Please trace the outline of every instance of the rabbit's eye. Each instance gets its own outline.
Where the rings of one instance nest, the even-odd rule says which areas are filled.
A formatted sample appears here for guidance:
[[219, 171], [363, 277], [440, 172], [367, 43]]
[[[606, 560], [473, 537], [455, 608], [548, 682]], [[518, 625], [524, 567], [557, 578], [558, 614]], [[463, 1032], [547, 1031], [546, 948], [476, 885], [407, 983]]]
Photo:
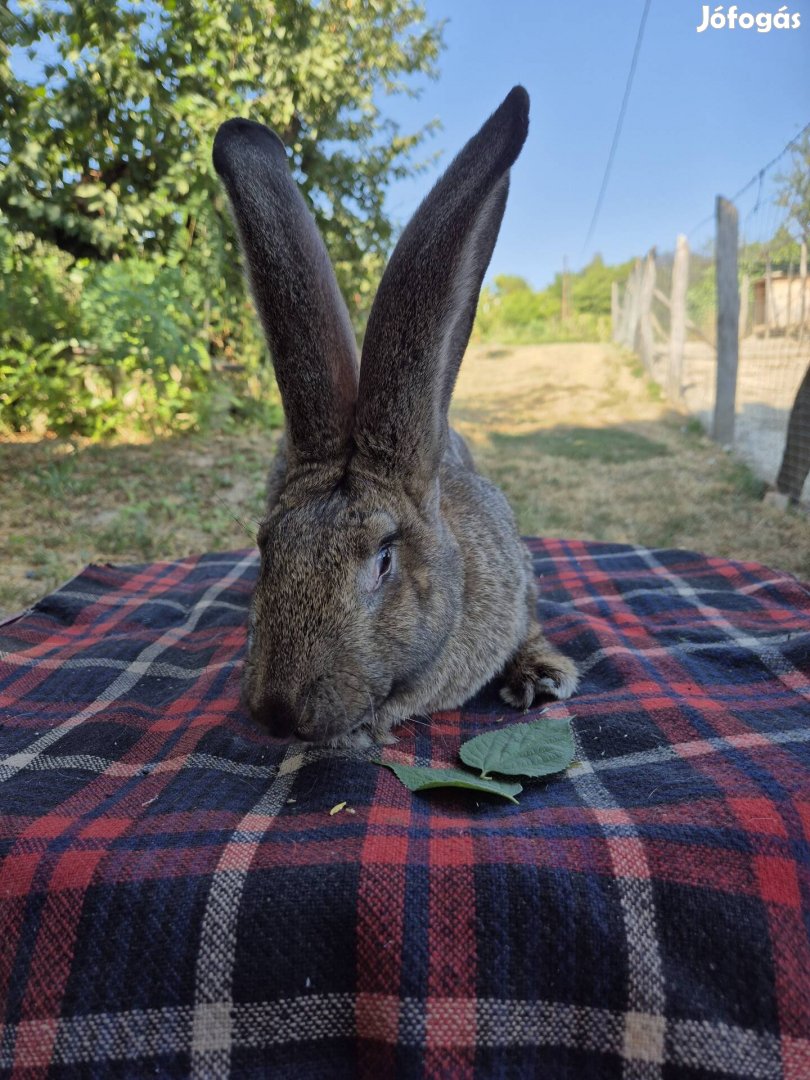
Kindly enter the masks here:
[[390, 546], [386, 545], [381, 548], [376, 557], [377, 585], [390, 573], [392, 562], [392, 552]]

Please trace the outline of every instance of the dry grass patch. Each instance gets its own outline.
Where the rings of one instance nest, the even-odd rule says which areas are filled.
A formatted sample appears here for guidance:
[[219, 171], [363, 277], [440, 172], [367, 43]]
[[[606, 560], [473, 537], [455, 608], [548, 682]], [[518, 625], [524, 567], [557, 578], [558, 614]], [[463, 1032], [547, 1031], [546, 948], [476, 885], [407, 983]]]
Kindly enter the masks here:
[[633, 363], [611, 346], [558, 344], [501, 350], [478, 347], [465, 358], [454, 401], [454, 422], [472, 444], [480, 467], [502, 485], [514, 507], [523, 533], [643, 544], [653, 547], [685, 547], [735, 559], [760, 561], [806, 578], [810, 576], [810, 521], [801, 513], [783, 513], [760, 502], [764, 485], [744, 466], [727, 455], [702, 433], [700, 426], [662, 400], [659, 389], [639, 375]]
[[[604, 345], [560, 345], [509, 348], [478, 347], [465, 358], [454, 401], [453, 420], [472, 445], [480, 466], [504, 487], [517, 513], [521, 531], [532, 534], [685, 547], [734, 558], [756, 560], [810, 578], [810, 521], [800, 513], [784, 513], [760, 503], [762, 484], [702, 435], [693, 421], [671, 410], [616, 350]], [[235, 433], [177, 437], [142, 445], [92, 445], [61, 440], [0, 442], [0, 618], [21, 609], [77, 573], [87, 562], [138, 562], [250, 546], [263, 502], [263, 488], [274, 435], [254, 429]]]
[[232, 435], [185, 436], [139, 445], [91, 445], [63, 440], [0, 443], [0, 561], [4, 568], [0, 584], [0, 616], [19, 610], [71, 577], [89, 562], [138, 562], [179, 557], [196, 552], [250, 547], [255, 534], [255, 521], [262, 512], [264, 482], [273, 438], [251, 431]]

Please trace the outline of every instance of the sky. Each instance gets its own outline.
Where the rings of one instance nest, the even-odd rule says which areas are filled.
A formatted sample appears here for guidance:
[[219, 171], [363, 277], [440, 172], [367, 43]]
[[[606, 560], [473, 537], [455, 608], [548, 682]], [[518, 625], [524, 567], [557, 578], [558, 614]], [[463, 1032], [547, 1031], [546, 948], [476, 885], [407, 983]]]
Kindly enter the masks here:
[[[645, 0], [424, 0], [428, 22], [446, 21], [438, 80], [421, 79], [421, 96], [382, 98], [383, 111], [410, 132], [437, 118], [443, 127], [424, 144], [425, 154], [441, 151], [440, 161], [422, 176], [392, 183], [386, 207], [397, 224], [403, 225], [450, 160], [517, 82], [524, 84], [531, 97], [530, 136], [512, 172], [509, 204], [486, 280], [503, 273], [523, 276], [536, 288], [543, 288], [566, 263], [573, 270], [585, 265], [597, 251], [610, 264], [643, 254], [653, 245], [668, 252], [681, 231], [696, 249], [710, 241], [715, 196], [735, 194], [810, 121], [810, 0], [794, 0], [786, 6], [803, 24], [797, 29], [760, 32], [736, 28], [697, 32], [705, 10], [699, 0], [652, 0], [629, 103], [602, 210], [591, 241], [585, 245], [619, 111]], [[737, 7], [740, 12], [777, 12], [779, 0], [752, 0]], [[20, 75], [33, 66], [20, 56]], [[745, 198], [756, 200], [756, 185]]]
[[[548, 284], [567, 258], [572, 270], [586, 264], [597, 251], [609, 262], [623, 261], [657, 245], [660, 251], [672, 250], [678, 232], [688, 233], [695, 246], [711, 236], [711, 223], [689, 232], [713, 212], [716, 194], [732, 196], [810, 122], [810, 0], [788, 3], [787, 10], [802, 17], [799, 30], [696, 30], [703, 19], [703, 4], [692, 0], [652, 0], [628, 109], [600, 217], [590, 245], [584, 248], [618, 114], [644, 4], [634, 0], [425, 0], [429, 21], [447, 20], [438, 81], [426, 81], [419, 100], [389, 99], [385, 110], [409, 131], [438, 116], [444, 127], [427, 145], [445, 153], [428, 175], [393, 185], [387, 207], [399, 224], [404, 222], [454, 155], [516, 83], [523, 83], [531, 97], [530, 136], [512, 172], [509, 204], [487, 278], [503, 273], [522, 275], [538, 288]], [[739, 5], [739, 12], [777, 12], [777, 0], [754, 0]]]

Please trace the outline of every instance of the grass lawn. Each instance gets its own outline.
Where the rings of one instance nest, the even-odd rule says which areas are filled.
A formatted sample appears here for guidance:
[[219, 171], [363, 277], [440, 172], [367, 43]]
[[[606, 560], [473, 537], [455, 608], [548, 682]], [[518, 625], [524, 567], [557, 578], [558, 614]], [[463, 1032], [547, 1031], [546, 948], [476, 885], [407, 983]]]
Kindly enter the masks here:
[[[566, 345], [473, 348], [465, 360], [454, 399], [453, 422], [470, 442], [480, 467], [506, 489], [523, 533], [685, 547], [734, 558], [756, 560], [810, 579], [810, 520], [803, 514], [762, 506], [760, 481], [707, 440], [696, 423], [671, 409], [623, 356], [607, 345]], [[66, 440], [0, 442], [0, 616], [15, 613], [75, 574], [88, 562], [136, 562], [250, 546], [262, 508], [264, 481], [274, 434], [245, 428], [238, 432], [176, 437], [141, 445], [88, 445]]]

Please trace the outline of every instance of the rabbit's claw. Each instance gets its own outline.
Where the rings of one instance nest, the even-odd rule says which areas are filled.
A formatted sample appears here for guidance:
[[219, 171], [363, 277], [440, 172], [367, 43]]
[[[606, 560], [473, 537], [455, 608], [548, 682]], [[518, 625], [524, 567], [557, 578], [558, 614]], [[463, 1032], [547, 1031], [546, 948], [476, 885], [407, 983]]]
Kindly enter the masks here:
[[575, 692], [579, 678], [576, 665], [548, 642], [536, 625], [504, 670], [504, 683], [500, 692], [501, 698], [516, 709], [528, 710], [538, 696], [567, 699]]

